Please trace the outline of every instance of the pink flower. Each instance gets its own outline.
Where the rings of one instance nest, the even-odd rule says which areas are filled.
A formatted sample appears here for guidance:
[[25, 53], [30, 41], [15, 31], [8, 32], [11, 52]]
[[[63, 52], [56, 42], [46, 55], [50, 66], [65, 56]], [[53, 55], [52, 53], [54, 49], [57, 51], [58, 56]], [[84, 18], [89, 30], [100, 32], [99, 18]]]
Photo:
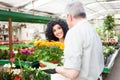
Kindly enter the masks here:
[[14, 63], [15, 59], [14, 58], [10, 58], [10, 62]]

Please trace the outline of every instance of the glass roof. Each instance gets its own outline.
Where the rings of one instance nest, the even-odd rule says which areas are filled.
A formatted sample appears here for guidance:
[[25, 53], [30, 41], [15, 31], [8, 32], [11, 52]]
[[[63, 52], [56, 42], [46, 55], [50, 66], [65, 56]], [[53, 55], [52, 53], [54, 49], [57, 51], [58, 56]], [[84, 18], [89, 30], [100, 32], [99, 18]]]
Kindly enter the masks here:
[[[8, 10], [11, 9], [11, 11], [26, 13], [29, 13], [34, 14], [32, 13], [39, 15], [49, 16], [54, 17], [58, 17], [62, 15], [64, 11], [64, 9], [67, 3], [71, 2], [73, 0], [0, 0], [0, 9], [4, 10]], [[108, 14], [120, 14], [120, 0], [78, 0], [80, 1], [85, 5], [86, 13], [87, 11], [87, 16], [89, 19], [98, 18], [102, 16], [104, 16]]]

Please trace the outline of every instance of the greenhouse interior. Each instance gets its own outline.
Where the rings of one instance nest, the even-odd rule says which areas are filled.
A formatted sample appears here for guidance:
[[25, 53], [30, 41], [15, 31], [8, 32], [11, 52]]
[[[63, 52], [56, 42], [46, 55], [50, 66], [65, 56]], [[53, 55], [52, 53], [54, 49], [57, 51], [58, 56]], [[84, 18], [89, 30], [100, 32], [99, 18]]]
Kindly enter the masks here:
[[[47, 30], [47, 27], [50, 21], [62, 19], [65, 23], [66, 21], [66, 16], [65, 9], [67, 5], [68, 4], [74, 1], [79, 1], [83, 3], [87, 18], [88, 22], [92, 25], [98, 34], [100, 36], [102, 45], [104, 60], [104, 68], [98, 80], [120, 80], [120, 75], [119, 77], [120, 71], [120, 39], [120, 0], [63, 0], [11, 0], [0, 0], [0, 80], [65, 80], [63, 79], [52, 79], [53, 75], [56, 74], [55, 68], [58, 66], [63, 66], [63, 62], [64, 50], [65, 46], [64, 45], [61, 41], [57, 40], [50, 40], [52, 41], [47, 40], [46, 34]], [[49, 35], [51, 34], [56, 35], [54, 34], [54, 30], [53, 28], [53, 33], [48, 33]], [[89, 63], [92, 64], [96, 65], [96, 63]], [[89, 80], [87, 79], [80, 79], [81, 80]], [[71, 80], [73, 79], [64, 79], [67, 80]], [[78, 79], [74, 79], [74, 80], [78, 80]], [[47, 32], [50, 32], [50, 28], [49, 31]]]

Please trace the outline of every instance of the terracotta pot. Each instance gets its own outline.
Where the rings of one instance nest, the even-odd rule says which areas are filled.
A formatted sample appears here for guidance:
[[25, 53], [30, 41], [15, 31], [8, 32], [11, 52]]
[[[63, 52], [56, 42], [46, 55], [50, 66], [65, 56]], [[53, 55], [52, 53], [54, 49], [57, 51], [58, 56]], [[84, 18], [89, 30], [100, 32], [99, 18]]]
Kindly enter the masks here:
[[57, 64], [61, 62], [54, 60], [50, 60], [52, 61], [47, 61], [52, 63], [54, 64]]
[[39, 61], [39, 64], [41, 68], [47, 67], [46, 66], [46, 65]]

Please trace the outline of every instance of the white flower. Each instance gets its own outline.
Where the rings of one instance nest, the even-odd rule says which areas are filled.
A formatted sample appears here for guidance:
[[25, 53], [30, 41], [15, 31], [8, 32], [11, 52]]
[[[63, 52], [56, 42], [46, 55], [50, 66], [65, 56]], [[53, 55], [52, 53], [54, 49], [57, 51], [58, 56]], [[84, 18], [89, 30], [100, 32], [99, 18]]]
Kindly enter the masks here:
[[12, 66], [10, 67], [15, 68], [16, 67], [15, 64], [12, 63]]
[[14, 51], [15, 54], [19, 53], [17, 52], [19, 51]]
[[17, 75], [21, 72], [20, 69], [13, 69], [12, 68], [13, 74], [17, 74]]
[[9, 64], [6, 64], [2, 67], [7, 68], [12, 68], [10, 67], [15, 68], [15, 64], [11, 63], [13, 64], [7, 63]]
[[6, 64], [2, 67], [7, 68], [11, 68], [11, 64], [9, 63], [7, 64]]

